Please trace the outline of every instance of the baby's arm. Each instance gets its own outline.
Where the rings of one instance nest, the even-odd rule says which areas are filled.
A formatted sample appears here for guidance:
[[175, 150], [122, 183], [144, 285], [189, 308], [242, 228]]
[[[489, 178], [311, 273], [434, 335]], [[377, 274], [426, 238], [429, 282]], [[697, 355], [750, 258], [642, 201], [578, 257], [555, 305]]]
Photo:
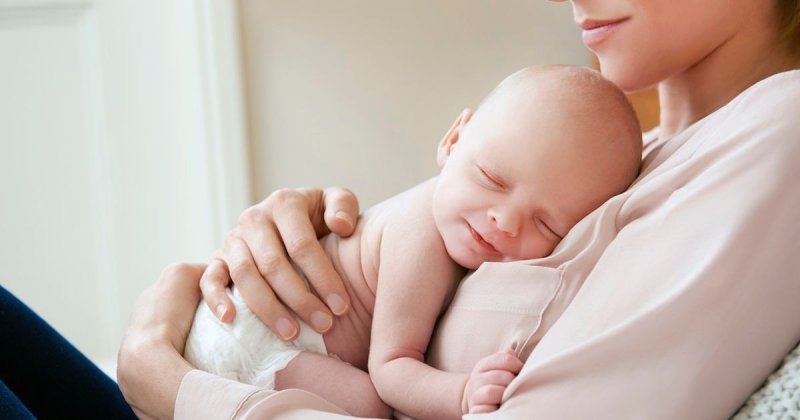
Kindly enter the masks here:
[[388, 404], [405, 414], [418, 418], [460, 418], [462, 414], [462, 398], [469, 375], [442, 372], [425, 364], [424, 357], [434, 326], [450, 294], [465, 272], [451, 261], [437, 232], [430, 213], [430, 202], [414, 204], [415, 209], [402, 213], [401, 220], [394, 220], [384, 228], [381, 244], [379, 276], [374, 313], [369, 361], [369, 373], [381, 398]]

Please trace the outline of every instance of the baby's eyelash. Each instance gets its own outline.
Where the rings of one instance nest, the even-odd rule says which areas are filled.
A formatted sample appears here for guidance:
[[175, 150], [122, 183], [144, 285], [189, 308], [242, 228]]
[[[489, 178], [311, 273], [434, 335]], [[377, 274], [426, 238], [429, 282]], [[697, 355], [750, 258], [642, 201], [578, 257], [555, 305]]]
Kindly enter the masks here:
[[554, 230], [548, 226], [545, 222], [538, 218], [535, 218], [536, 222], [541, 225], [541, 226], [555, 237], [559, 239], [560, 240], [564, 238], [560, 235]]
[[477, 165], [476, 165], [482, 177], [489, 182], [495, 186], [499, 188], [504, 188], [504, 186], [493, 177], [481, 167]]
[[479, 170], [481, 175], [486, 179], [493, 182], [494, 184], [494, 181], [486, 172], [483, 168], [479, 167], [478, 168]]

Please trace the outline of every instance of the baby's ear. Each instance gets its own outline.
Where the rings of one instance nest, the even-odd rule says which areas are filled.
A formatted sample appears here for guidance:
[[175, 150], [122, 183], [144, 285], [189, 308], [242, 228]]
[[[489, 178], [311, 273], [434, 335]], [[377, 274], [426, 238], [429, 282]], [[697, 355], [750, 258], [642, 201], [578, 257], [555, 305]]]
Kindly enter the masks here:
[[461, 132], [463, 128], [472, 116], [473, 112], [469, 109], [464, 109], [455, 120], [453, 124], [440, 142], [438, 147], [437, 160], [439, 167], [443, 166], [449, 157], [456, 143], [460, 140]]

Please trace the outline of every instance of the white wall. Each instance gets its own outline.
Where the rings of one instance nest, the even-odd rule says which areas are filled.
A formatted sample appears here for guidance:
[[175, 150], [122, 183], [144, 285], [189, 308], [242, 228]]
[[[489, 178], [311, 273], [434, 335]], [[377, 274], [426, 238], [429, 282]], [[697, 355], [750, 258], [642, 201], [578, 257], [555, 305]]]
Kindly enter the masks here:
[[155, 280], [165, 264], [178, 260], [206, 260], [249, 200], [239, 80], [238, 19], [232, 9], [215, 0], [1, 0], [0, 9], [0, 284], [22, 299], [93, 360], [111, 367], [136, 295]]
[[287, 186], [325, 186], [339, 184], [354, 189], [365, 207], [436, 173], [435, 146], [463, 107], [473, 107], [506, 75], [529, 64], [546, 63], [591, 64], [589, 53], [583, 48], [568, 5], [545, 1], [429, 0], [378, 1], [372, 0], [243, 0], [241, 5], [244, 56], [255, 198], [263, 197], [276, 188]]

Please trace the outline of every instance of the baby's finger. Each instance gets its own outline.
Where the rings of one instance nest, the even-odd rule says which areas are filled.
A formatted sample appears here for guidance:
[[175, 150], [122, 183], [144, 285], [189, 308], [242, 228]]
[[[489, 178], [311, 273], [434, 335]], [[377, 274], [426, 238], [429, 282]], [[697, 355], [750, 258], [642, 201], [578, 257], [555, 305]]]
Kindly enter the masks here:
[[236, 313], [234, 304], [232, 303], [225, 290], [230, 281], [230, 277], [227, 266], [222, 260], [214, 258], [209, 264], [203, 273], [200, 280], [200, 287], [206, 304], [209, 308], [222, 322], [227, 323], [231, 322], [234, 318]]
[[504, 370], [516, 374], [521, 370], [523, 363], [518, 359], [514, 353], [507, 351], [500, 351], [482, 359], [476, 364], [475, 371], [480, 372], [487, 372], [493, 370]]
[[506, 388], [505, 386], [493, 385], [483, 385], [474, 392], [469, 399], [469, 405], [470, 407], [482, 405], [499, 405], [502, 399], [502, 396]]
[[470, 407], [469, 412], [469, 414], [476, 414], [489, 413], [497, 410], [500, 407], [497, 405], [477, 405], [479, 406]]
[[515, 374], [505, 370], [494, 370], [490, 371], [481, 373], [480, 384], [483, 385], [490, 385], [507, 386], [516, 378]]

